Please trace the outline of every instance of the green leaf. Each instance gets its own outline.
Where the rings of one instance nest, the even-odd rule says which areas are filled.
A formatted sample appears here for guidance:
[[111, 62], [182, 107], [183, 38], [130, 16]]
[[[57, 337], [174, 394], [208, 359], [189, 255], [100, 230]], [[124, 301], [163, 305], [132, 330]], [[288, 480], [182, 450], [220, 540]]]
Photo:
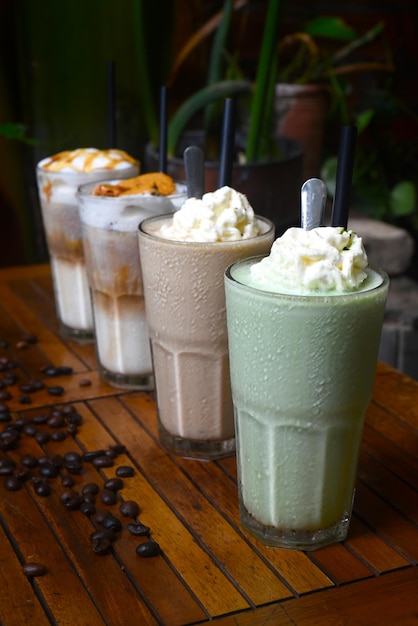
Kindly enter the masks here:
[[367, 109], [359, 114], [357, 117], [356, 123], [358, 130], [359, 135], [362, 132], [368, 127], [372, 120], [375, 115], [375, 110], [373, 109]]
[[357, 35], [356, 31], [347, 24], [341, 18], [335, 17], [318, 17], [305, 24], [304, 29], [306, 33], [314, 37], [316, 36], [345, 41], [352, 41], [356, 39], [358, 35]]
[[416, 203], [416, 186], [410, 181], [401, 181], [394, 186], [390, 193], [390, 205], [392, 214], [397, 217], [409, 215], [414, 212]]
[[175, 152], [176, 145], [183, 130], [193, 115], [206, 105], [222, 97], [226, 98], [234, 94], [241, 93], [250, 92], [253, 86], [250, 81], [237, 81], [223, 81], [207, 86], [196, 92], [178, 109], [171, 119], [168, 131], [167, 145], [168, 155], [173, 156]]

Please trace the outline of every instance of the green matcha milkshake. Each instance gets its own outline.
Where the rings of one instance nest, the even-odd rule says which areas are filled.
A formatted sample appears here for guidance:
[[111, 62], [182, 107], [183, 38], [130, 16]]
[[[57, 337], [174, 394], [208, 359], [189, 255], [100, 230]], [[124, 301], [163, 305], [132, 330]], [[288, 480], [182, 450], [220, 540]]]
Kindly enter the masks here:
[[269, 257], [247, 259], [234, 264], [226, 272], [225, 282], [232, 393], [235, 411], [241, 524], [269, 545], [310, 550], [344, 539], [348, 531], [364, 416], [371, 398], [389, 278], [382, 272], [367, 266], [367, 258], [360, 238], [340, 228], [322, 227], [309, 231], [290, 229], [274, 243]]

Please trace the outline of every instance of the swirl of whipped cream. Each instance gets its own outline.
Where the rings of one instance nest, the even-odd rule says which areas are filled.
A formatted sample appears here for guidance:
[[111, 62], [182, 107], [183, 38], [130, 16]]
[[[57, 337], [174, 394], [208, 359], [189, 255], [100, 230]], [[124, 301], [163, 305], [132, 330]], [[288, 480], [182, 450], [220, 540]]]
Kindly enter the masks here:
[[352, 231], [347, 231], [340, 227], [320, 227], [310, 230], [294, 227], [289, 229], [272, 244], [270, 255], [252, 266], [251, 272], [255, 283], [275, 291], [282, 289], [290, 293], [331, 292], [347, 292], [356, 290], [368, 275], [364, 271], [368, 261], [361, 238]]
[[168, 239], [184, 241], [207, 242], [213, 242], [232, 241], [249, 238], [258, 235], [259, 231], [257, 219], [251, 206], [245, 196], [228, 186], [224, 186], [215, 191], [204, 194], [201, 199], [195, 198], [189, 198], [173, 216], [172, 224], [161, 227], [160, 236]]
[[43, 159], [38, 166], [52, 172], [90, 172], [102, 170], [119, 170], [133, 166], [138, 162], [123, 150], [113, 149], [108, 149], [102, 150], [94, 148], [79, 148], [77, 149], [64, 151]]

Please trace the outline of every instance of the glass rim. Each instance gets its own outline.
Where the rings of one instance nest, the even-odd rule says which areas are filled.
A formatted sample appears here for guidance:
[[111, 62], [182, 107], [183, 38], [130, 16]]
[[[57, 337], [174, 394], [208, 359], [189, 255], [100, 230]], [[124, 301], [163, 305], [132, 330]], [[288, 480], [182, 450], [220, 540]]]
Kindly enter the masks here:
[[221, 241], [188, 241], [176, 239], [172, 239], [161, 237], [153, 233], [148, 232], [144, 229], [149, 223], [158, 221], [164, 219], [168, 219], [173, 216], [176, 211], [166, 214], [162, 214], [146, 218], [139, 224], [138, 228], [139, 234], [150, 239], [173, 245], [184, 245], [188, 246], [192, 245], [199, 246], [229, 246], [232, 244], [239, 245], [243, 245], [247, 242], [250, 242], [257, 238], [270, 236], [272, 230], [274, 231], [275, 227], [274, 223], [267, 217], [255, 214], [255, 217], [259, 220], [265, 223], [268, 228], [263, 232], [248, 238], [235, 240]]
[[258, 255], [238, 260], [227, 267], [224, 273], [225, 281], [238, 285], [245, 290], [254, 294], [262, 294], [272, 299], [279, 297], [286, 300], [308, 300], [313, 303], [318, 302], [323, 302], [327, 299], [352, 299], [363, 298], [379, 290], [383, 292], [388, 289], [390, 281], [388, 274], [382, 269], [370, 264], [364, 270], [370, 269], [381, 277], [382, 282], [370, 288], [358, 291], [350, 291], [337, 293], [333, 292], [312, 293], [298, 294], [267, 290], [251, 285], [242, 282], [232, 275], [233, 269], [237, 266], [252, 263], [267, 257], [269, 255]]

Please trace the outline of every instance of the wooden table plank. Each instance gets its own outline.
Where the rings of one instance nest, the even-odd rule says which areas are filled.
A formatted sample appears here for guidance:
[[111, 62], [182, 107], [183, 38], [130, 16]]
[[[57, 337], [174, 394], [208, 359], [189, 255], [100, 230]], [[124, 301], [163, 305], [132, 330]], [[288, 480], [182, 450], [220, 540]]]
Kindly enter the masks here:
[[339, 588], [317, 592], [301, 598], [286, 601], [278, 605], [223, 618], [217, 621], [218, 626], [258, 626], [262, 624], [268, 626], [313, 626], [338, 625], [373, 626], [416, 626], [418, 619], [418, 572], [416, 568], [394, 572], [378, 578], [370, 579]]

